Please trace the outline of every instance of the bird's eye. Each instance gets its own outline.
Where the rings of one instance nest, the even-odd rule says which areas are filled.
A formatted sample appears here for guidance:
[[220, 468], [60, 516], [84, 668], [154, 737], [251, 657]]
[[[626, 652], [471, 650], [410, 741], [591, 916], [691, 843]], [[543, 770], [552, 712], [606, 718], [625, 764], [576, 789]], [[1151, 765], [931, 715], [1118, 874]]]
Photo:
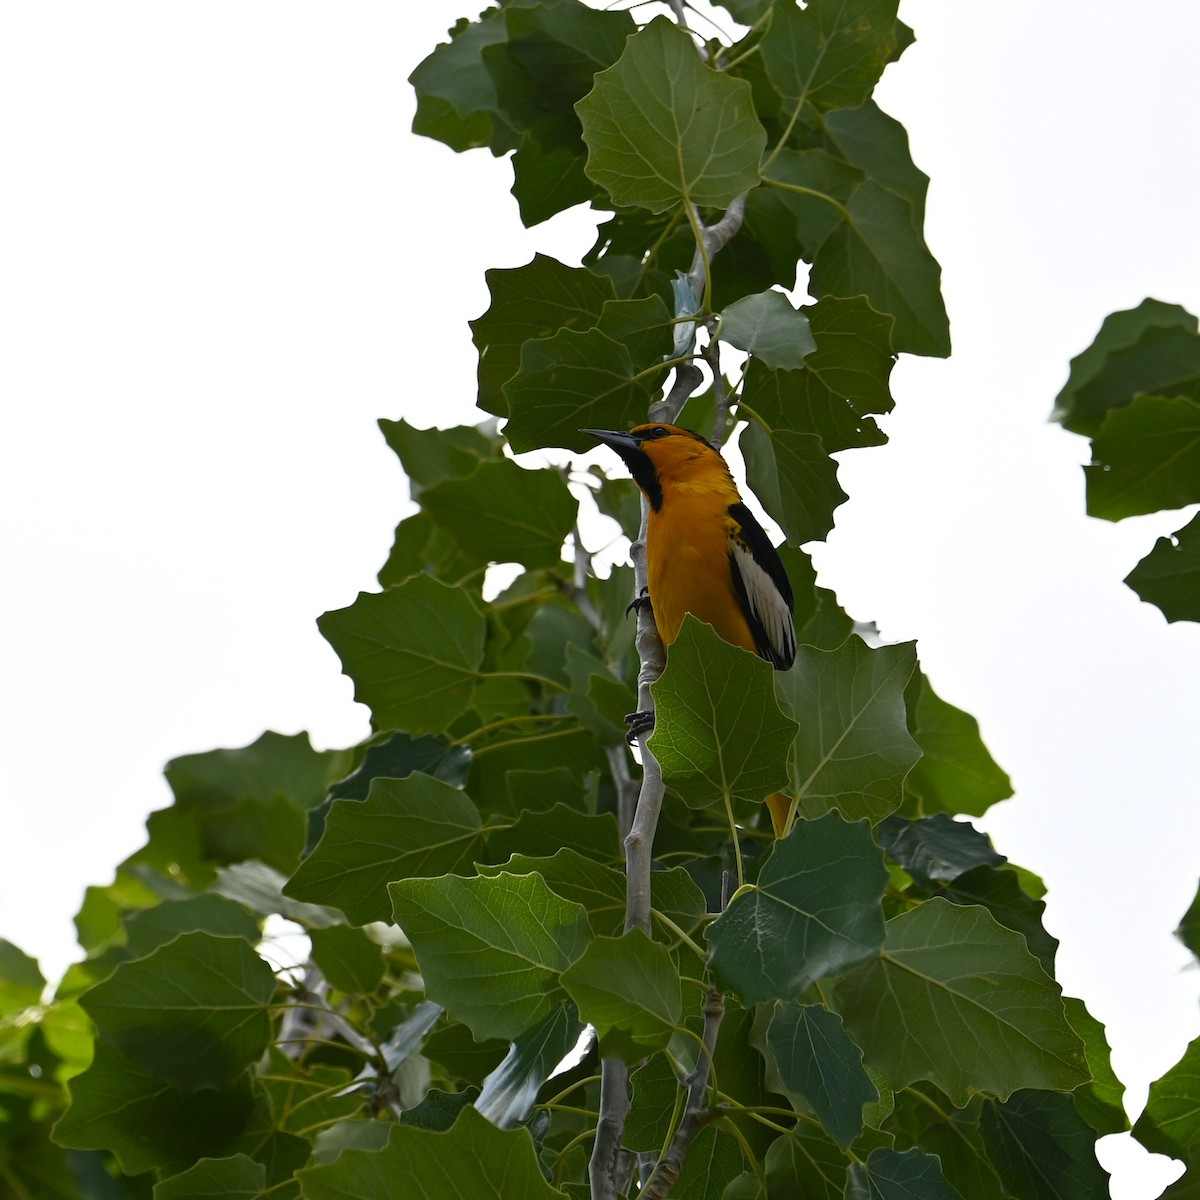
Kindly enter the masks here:
[[665, 426], [655, 426], [647, 432], [647, 436], [655, 439], [664, 437], [669, 435], [670, 431]]

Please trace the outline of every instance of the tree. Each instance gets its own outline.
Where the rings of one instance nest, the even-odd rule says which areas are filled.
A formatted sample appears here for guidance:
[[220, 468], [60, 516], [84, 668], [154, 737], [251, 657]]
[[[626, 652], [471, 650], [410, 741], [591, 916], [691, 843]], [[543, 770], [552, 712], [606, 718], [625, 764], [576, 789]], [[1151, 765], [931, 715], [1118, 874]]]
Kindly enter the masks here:
[[[901, 129], [870, 101], [874, 81], [911, 38], [888, 3], [729, 3], [750, 31], [731, 45], [703, 44], [661, 17], [638, 31], [630, 15], [559, 2], [509, 4], [461, 27], [417, 72], [418, 128], [457, 147], [513, 151], [517, 198], [529, 224], [582, 200], [613, 213], [583, 268], [544, 259], [490, 276], [492, 304], [475, 325], [481, 407], [508, 423], [434, 433], [383, 422], [422, 508], [399, 526], [382, 588], [321, 620], [378, 729], [369, 744], [331, 755], [270, 733], [248, 748], [178, 759], [167, 768], [176, 803], [150, 819], [147, 844], [79, 914], [86, 957], [43, 1010], [37, 965], [5, 949], [9, 1186], [38, 1194], [79, 1195], [114, 1161], [121, 1195], [160, 1194], [377, 1195], [400, 1177], [480, 1195], [587, 1193], [611, 1195], [636, 1173], [677, 1194], [902, 1196], [1097, 1195], [1096, 1134], [1126, 1127], [1101, 1030], [1078, 1001], [1060, 999], [1035, 879], [1011, 866], [964, 821], [1009, 792], [970, 718], [939, 699], [907, 646], [873, 646], [857, 635], [795, 545], [824, 536], [842, 497], [831, 452], [880, 444], [893, 354], [949, 351], [936, 264], [921, 239], [924, 186]], [[750, 485], [786, 535], [803, 651], [785, 678], [696, 626], [686, 630], [651, 693], [659, 722], [640, 787], [623, 742], [622, 718], [657, 667], [652, 625], [622, 617], [638, 585], [628, 567], [591, 577], [578, 506], [593, 504], [635, 539], [639, 516], [632, 485], [596, 471], [519, 467], [504, 450], [584, 449], [578, 426], [631, 424], [650, 410], [727, 438], [737, 419]], [[311, 938], [311, 963], [273, 974], [254, 951], [264, 919], [297, 920]], [[790, 780], [803, 820], [777, 843], [762, 818], [760, 796]], [[653, 846], [622, 875], [621, 833], [634, 819], [653, 826]], [[494, 561], [520, 563], [525, 572], [499, 595], [485, 594], [485, 568]], [[589, 1023], [600, 1047], [551, 1080]], [[804, 260], [815, 303], [799, 310], [786, 298]]]

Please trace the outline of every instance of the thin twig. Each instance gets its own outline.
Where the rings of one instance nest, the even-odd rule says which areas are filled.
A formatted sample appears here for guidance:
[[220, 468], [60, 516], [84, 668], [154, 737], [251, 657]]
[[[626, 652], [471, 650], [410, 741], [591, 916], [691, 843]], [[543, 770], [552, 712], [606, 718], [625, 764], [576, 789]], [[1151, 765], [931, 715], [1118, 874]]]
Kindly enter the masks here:
[[716, 405], [715, 415], [710, 442], [718, 450], [724, 445], [726, 428], [731, 400], [731, 395], [726, 388], [720, 365], [719, 339], [711, 337], [701, 353], [712, 373]]

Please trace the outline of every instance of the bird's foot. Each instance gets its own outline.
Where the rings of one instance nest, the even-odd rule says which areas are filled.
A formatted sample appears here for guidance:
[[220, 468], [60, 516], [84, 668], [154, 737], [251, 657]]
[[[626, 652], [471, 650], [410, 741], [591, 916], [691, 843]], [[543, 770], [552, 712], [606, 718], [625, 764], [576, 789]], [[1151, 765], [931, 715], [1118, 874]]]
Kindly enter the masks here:
[[644, 610], [652, 611], [652, 607], [647, 588], [642, 588], [640, 595], [630, 602], [625, 611], [626, 618], [632, 610], [639, 614]]
[[650, 733], [655, 725], [655, 714], [651, 711], [642, 710], [627, 715], [624, 719], [628, 727], [628, 731], [626, 735], [626, 740], [629, 745], [634, 745], [639, 738]]

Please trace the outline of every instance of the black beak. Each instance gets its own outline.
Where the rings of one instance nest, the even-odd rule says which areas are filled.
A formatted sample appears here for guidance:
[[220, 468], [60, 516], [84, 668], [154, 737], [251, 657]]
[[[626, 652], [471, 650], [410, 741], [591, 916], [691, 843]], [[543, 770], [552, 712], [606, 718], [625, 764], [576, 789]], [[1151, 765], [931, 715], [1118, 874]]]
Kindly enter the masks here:
[[631, 434], [626, 432], [600, 429], [584, 428], [578, 431], [583, 433], [610, 447], [623, 458], [627, 460], [630, 454], [638, 454], [642, 451], [640, 441]]

